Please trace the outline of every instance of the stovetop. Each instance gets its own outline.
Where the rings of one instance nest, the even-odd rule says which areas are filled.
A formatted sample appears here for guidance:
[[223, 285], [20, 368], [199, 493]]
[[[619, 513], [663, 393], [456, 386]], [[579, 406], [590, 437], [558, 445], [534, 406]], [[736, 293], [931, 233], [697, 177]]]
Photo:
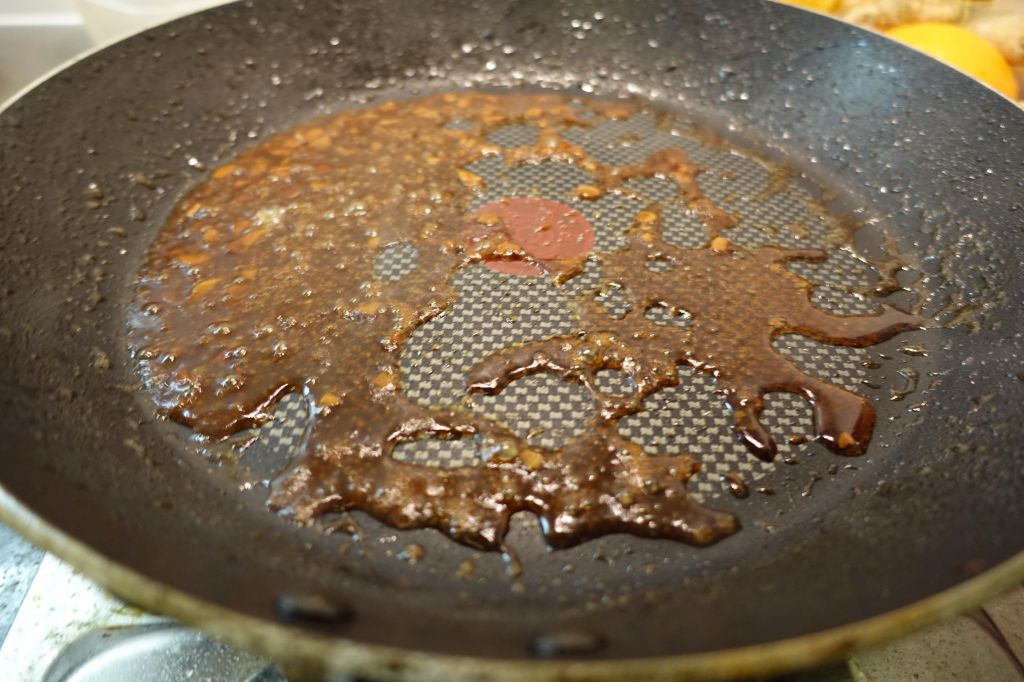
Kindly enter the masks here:
[[[128, 680], [139, 682], [174, 682], [181, 680], [220, 682], [286, 682], [286, 678], [270, 661], [219, 642], [165, 618], [139, 610], [116, 599], [56, 557], [37, 550], [5, 527], [0, 526], [0, 667], [3, 680], [30, 682], [100, 682]], [[910, 680], [948, 681], [973, 680], [999, 682], [1024, 680], [1024, 588], [1019, 588], [980, 609], [879, 649], [858, 653], [843, 663], [828, 668], [780, 678], [771, 682], [884, 682]]]
[[3, 680], [23, 680], [27, 682], [101, 682], [109, 680], [132, 680], [140, 682], [169, 682], [181, 680], [220, 682], [285, 682], [275, 666], [265, 659], [221, 643], [160, 616], [147, 613], [118, 600], [54, 556], [36, 549], [0, 524], [0, 669]]

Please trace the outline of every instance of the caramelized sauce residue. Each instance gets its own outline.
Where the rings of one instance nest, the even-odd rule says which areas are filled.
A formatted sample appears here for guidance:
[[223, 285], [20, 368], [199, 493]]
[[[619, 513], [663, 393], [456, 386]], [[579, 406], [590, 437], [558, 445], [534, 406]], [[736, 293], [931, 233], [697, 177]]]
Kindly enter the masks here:
[[[737, 219], [711, 203], [696, 181], [701, 169], [678, 147], [655, 152], [642, 164], [619, 167], [602, 164], [560, 134], [567, 127], [632, 116], [639, 104], [583, 102], [589, 111], [558, 95], [443, 94], [336, 115], [281, 133], [218, 168], [178, 206], [153, 246], [140, 274], [130, 321], [130, 343], [144, 380], [162, 413], [206, 436], [222, 437], [265, 422], [282, 395], [305, 389], [319, 409], [303, 451], [274, 481], [270, 505], [303, 523], [330, 511], [358, 508], [397, 528], [433, 527], [462, 543], [485, 549], [500, 549], [512, 513], [536, 513], [548, 543], [559, 548], [615, 531], [707, 545], [739, 529], [735, 516], [703, 507], [689, 498], [685, 485], [700, 465], [690, 456], [649, 455], [617, 432], [618, 419], [641, 410], [644, 398], [676, 382], [679, 363], [713, 375], [735, 418], [735, 431], [754, 455], [768, 461], [776, 455], [775, 441], [759, 421], [766, 392], [796, 392], [813, 404], [817, 438], [840, 455], [862, 454], [872, 434], [874, 409], [859, 395], [805, 375], [772, 349], [772, 340], [796, 332], [825, 343], [866, 346], [925, 324], [922, 319], [890, 308], [874, 316], [834, 316], [810, 304], [811, 284], [783, 267], [790, 259], [823, 260], [821, 250], [741, 249], [726, 238]], [[450, 282], [457, 270], [477, 261], [519, 263], [564, 281], [583, 270], [583, 257], [535, 259], [504, 230], [500, 217], [467, 216], [467, 206], [485, 183], [466, 166], [491, 154], [511, 165], [551, 160], [574, 164], [594, 175], [588, 194], [630, 193], [623, 183], [632, 178], [661, 177], [676, 183], [679, 196], [707, 228], [707, 248], [684, 249], [662, 239], [660, 206], [652, 203], [622, 227], [629, 247], [601, 256], [603, 285], [620, 287], [633, 310], [616, 320], [590, 298], [582, 300], [574, 334], [506, 348], [470, 370], [466, 390], [497, 394], [519, 376], [549, 372], [590, 389], [600, 409], [584, 433], [555, 451], [531, 446], [505, 426], [459, 408], [440, 410], [415, 404], [403, 395], [398, 359], [403, 342], [417, 326], [451, 307], [456, 295]], [[439, 469], [398, 461], [391, 456], [397, 444], [428, 438], [492, 438], [504, 455], [470, 468]], [[382, 248], [407, 243], [418, 249], [417, 267], [397, 283], [374, 278], [374, 258]], [[505, 150], [487, 143], [487, 132], [514, 122], [540, 127], [536, 145]], [[631, 395], [605, 395], [595, 379], [604, 368], [627, 373], [635, 388]], [[658, 325], [643, 314], [654, 305], [690, 314], [687, 326]], [[671, 267], [654, 272], [644, 265], [653, 258]]]

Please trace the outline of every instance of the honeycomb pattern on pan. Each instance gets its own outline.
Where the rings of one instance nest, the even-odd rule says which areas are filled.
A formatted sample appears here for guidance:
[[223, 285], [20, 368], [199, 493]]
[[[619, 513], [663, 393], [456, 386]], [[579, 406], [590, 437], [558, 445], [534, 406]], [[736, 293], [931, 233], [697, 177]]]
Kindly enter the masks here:
[[[595, 257], [582, 274], [559, 288], [544, 278], [526, 278], [494, 272], [479, 264], [458, 271], [453, 282], [459, 296], [451, 309], [420, 326], [407, 341], [401, 357], [402, 382], [410, 399], [424, 404], [465, 408], [499, 421], [536, 446], [557, 447], [581, 431], [596, 407], [584, 387], [544, 374], [516, 380], [499, 396], [466, 395], [465, 372], [487, 355], [515, 343], [569, 333], [573, 327], [572, 302], [579, 296], [595, 296], [612, 315], [625, 313], [625, 298], [613, 289], [598, 290], [600, 263]], [[681, 145], [704, 170], [697, 178], [707, 195], [742, 221], [727, 234], [731, 240], [745, 246], [772, 244], [790, 248], [821, 248], [828, 244], [829, 224], [808, 207], [809, 193], [792, 182], [772, 192], [774, 178], [764, 163], [721, 147], [705, 145], [684, 126], [660, 126], [652, 115], [640, 115], [628, 120], [570, 129], [565, 136], [585, 148], [600, 161], [620, 164], [642, 162], [652, 151]], [[733, 436], [731, 418], [710, 376], [680, 367], [679, 384], [649, 397], [645, 411], [622, 419], [620, 431], [652, 452], [693, 454], [704, 466], [690, 485], [696, 497], [707, 498], [724, 493], [720, 475], [734, 471], [753, 484], [778, 464], [756, 461]], [[593, 201], [578, 200], [574, 188], [593, 179], [577, 166], [552, 161], [507, 168], [500, 157], [486, 157], [469, 167], [486, 181], [486, 191], [476, 198], [469, 210], [506, 197], [540, 197], [561, 201], [581, 212], [595, 228], [597, 254], [623, 248], [622, 233], [638, 211], [655, 202], [663, 205], [665, 238], [682, 247], [699, 247], [707, 241], [704, 227], [677, 198], [674, 185], [658, 178], [627, 182], [628, 193], [609, 193]], [[813, 301], [823, 309], [842, 314], [865, 314], [879, 309], [871, 298], [857, 293], [876, 279], [873, 270], [848, 250], [834, 250], [826, 263], [791, 262], [790, 269], [815, 283]], [[775, 347], [804, 371], [854, 390], [864, 378], [866, 350], [823, 345], [796, 334], [779, 338]], [[476, 464], [491, 456], [494, 445], [480, 438], [451, 441], [429, 440], [398, 446], [394, 457], [426, 466], [456, 467]], [[792, 394], [769, 394], [764, 419], [780, 445], [780, 462], [792, 453], [787, 437], [812, 435], [811, 408], [804, 400]], [[290, 396], [283, 401], [273, 422], [264, 426], [260, 447], [289, 449], [299, 442], [307, 416], [302, 397]], [[416, 266], [416, 250], [406, 245], [391, 245], [377, 257], [377, 277], [398, 281]], [[507, 148], [533, 143], [538, 131], [533, 126], [513, 125], [492, 132], [488, 141]], [[611, 393], [628, 391], [628, 379], [618, 372], [601, 372], [600, 388]], [[685, 317], [671, 319], [668, 310], [653, 310], [663, 323], [686, 324]]]
[[417, 265], [418, 255], [417, 249], [413, 245], [406, 243], [390, 244], [383, 248], [376, 257], [374, 264], [374, 271], [377, 278], [384, 281], [399, 281], [412, 272]]
[[540, 130], [535, 126], [512, 124], [500, 128], [489, 134], [487, 139], [490, 143], [504, 147], [511, 147], [523, 145], [531, 145], [535, 143]]

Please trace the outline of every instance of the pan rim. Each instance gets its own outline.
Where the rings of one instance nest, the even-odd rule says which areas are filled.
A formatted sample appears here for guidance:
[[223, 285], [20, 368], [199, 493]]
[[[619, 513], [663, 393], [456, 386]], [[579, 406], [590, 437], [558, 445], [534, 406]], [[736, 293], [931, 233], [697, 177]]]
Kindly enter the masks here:
[[[963, 612], [1024, 581], [1024, 550], [978, 575], [905, 606], [841, 626], [796, 637], [749, 646], [673, 656], [593, 661], [575, 660], [553, 661], [456, 656], [363, 643], [347, 638], [325, 636], [236, 612], [153, 580], [135, 570], [110, 558], [52, 525], [0, 484], [0, 520], [36, 545], [63, 560], [107, 590], [135, 604], [172, 617], [242, 647], [256, 650], [288, 666], [289, 673], [308, 675], [353, 673], [395, 680], [449, 680], [454, 676], [478, 676], [493, 680], [722, 680], [783, 673], [839, 659], [853, 651], [897, 638]], [[158, 24], [105, 41], [49, 70], [0, 103], [0, 115], [29, 94], [32, 90], [70, 67], [118, 43], [166, 24]], [[787, 7], [837, 21], [834, 17], [788, 4]], [[1014, 105], [1006, 96], [972, 77], [973, 81]], [[878, 31], [857, 27], [890, 42], [897, 42]], [[238, 3], [230, 0], [210, 9]], [[938, 62], [962, 74], [960, 69]]]
[[283, 665], [291, 675], [357, 674], [393, 680], [441, 681], [460, 676], [513, 681], [538, 682], [576, 680], [725, 680], [791, 672], [840, 659], [853, 651], [892, 640], [963, 612], [1007, 590], [1024, 580], [1024, 550], [983, 572], [941, 592], [890, 611], [830, 629], [795, 637], [743, 647], [661, 657], [587, 661], [569, 659], [552, 661], [455, 656], [359, 642], [341, 637], [329, 637], [242, 614], [150, 579], [127, 566], [113, 560], [47, 522], [0, 484], [0, 520], [37, 546], [63, 560], [108, 591], [133, 604], [170, 617], [246, 649], [254, 650]]

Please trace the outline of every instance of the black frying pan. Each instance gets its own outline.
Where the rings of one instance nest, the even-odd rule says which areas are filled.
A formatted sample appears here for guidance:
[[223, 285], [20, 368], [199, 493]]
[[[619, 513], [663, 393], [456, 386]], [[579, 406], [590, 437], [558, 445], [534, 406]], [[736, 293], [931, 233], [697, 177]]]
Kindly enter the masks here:
[[[268, 653], [310, 675], [352, 671], [389, 678], [446, 679], [460, 674], [492, 679], [727, 677], [810, 665], [966, 608], [1024, 577], [1024, 459], [1020, 455], [1024, 385], [1022, 305], [1024, 116], [1011, 103], [950, 69], [870, 33], [815, 15], [768, 3], [387, 2], [234, 4], [172, 23], [99, 51], [39, 85], [0, 114], [0, 273], [0, 410], [2, 506], [5, 520], [122, 596]], [[428, 531], [396, 532], [363, 519], [363, 540], [301, 530], [267, 512], [258, 496], [240, 494], [225, 469], [191, 454], [180, 431], [160, 420], [138, 389], [124, 338], [131, 279], [173, 204], [215, 164], [262, 137], [305, 119], [388, 95], [476, 86], [578, 89], [583, 82], [602, 95], [641, 94], [688, 113], [728, 137], [798, 168], [835, 193], [836, 207], [895, 235], [931, 269], [955, 281], [965, 317], [914, 339], [929, 351], [911, 360], [923, 379], [911, 406], [875, 393], [879, 419], [874, 441], [855, 474], [827, 475], [831, 455], [821, 451], [777, 475], [780, 494], [722, 503], [744, 518], [745, 530], [709, 548], [615, 536], [552, 554], [529, 523], [517, 524], [511, 539], [526, 567], [524, 592], [512, 591], [496, 555], [478, 556], [479, 576], [467, 583], [454, 570], [472, 551]], [[425, 547], [428, 559], [415, 567], [396, 559], [394, 549], [414, 540]], [[875, 350], [899, 358], [896, 340]], [[800, 494], [820, 474], [811, 496]]]

